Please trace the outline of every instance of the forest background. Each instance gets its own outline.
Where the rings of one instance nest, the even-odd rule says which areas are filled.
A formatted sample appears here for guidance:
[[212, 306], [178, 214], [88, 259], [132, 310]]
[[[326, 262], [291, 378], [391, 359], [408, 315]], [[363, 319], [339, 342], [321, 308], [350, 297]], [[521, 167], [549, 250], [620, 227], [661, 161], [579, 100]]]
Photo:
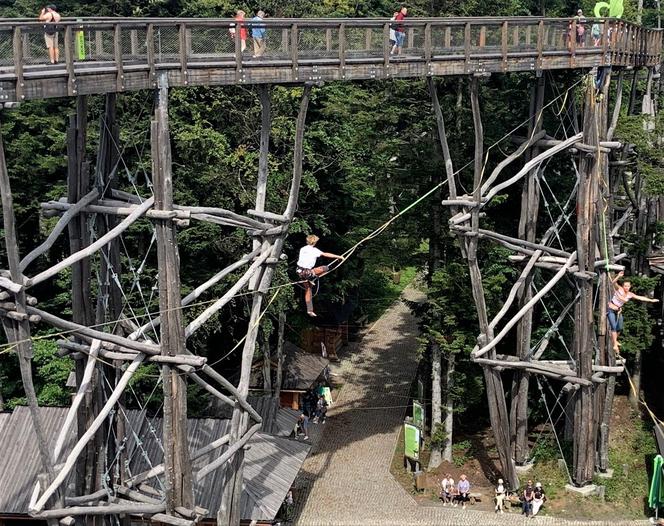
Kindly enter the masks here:
[[[304, 178], [297, 215], [286, 245], [287, 262], [279, 266], [275, 285], [293, 282], [297, 252], [307, 233], [318, 233], [322, 250], [341, 254], [441, 181], [444, 170], [428, 88], [422, 79], [328, 84], [313, 91], [305, 136]], [[323, 281], [316, 301], [324, 310], [353, 312], [351, 320], [365, 313], [375, 318], [394, 298], [393, 276], [424, 272], [428, 301], [416, 309], [422, 318], [422, 375], [430, 376], [432, 344], [440, 347], [444, 357], [456, 356], [453, 385], [454, 413], [461, 422], [468, 411], [475, 421], [486, 422], [481, 370], [467, 360], [478, 330], [465, 265], [457, 244], [444, 226], [446, 213], [439, 204], [443, 194], [438, 192], [394, 223], [383, 235], [361, 246], [344, 266]], [[218, 206], [243, 213], [254, 204], [259, 145], [260, 105], [255, 88], [237, 87], [173, 89], [169, 98], [176, 202], [183, 205]], [[1, 115], [3, 136], [14, 193], [22, 254], [28, 253], [43, 238], [56, 219], [39, 217], [40, 202], [66, 195], [66, 125], [73, 110], [73, 99], [31, 101]], [[63, 16], [148, 16], [231, 17], [241, 7], [251, 16], [262, 8], [269, 17], [389, 17], [400, 5], [388, 1], [312, 0], [267, 0], [263, 2], [126, 0], [60, 1], [56, 7]], [[249, 251], [251, 242], [245, 233], [201, 224], [178, 231], [184, 293]], [[153, 107], [153, 94], [143, 92], [118, 95], [118, 117], [122, 155], [120, 185], [148, 192], [146, 174], [150, 171], [149, 122]], [[302, 88], [277, 86], [271, 89], [272, 117], [267, 211], [283, 211], [291, 175], [295, 117]], [[592, 3], [556, 0], [436, 1], [408, 1], [409, 16], [570, 16], [579, 8], [592, 13]], [[483, 82], [481, 95], [486, 144], [492, 144], [527, 118], [533, 75], [494, 75]], [[207, 357], [221, 373], [232, 377], [240, 352], [233, 349], [246, 330], [250, 296], [240, 296], [191, 339], [190, 350]], [[122, 277], [128, 297], [140, 316], [157, 305], [150, 293], [156, 279], [156, 255], [147, 223], [131, 228], [124, 237], [123, 268], [133, 270]], [[437, 79], [455, 168], [463, 166], [472, 158], [473, 139], [466, 80], [459, 78]], [[56, 341], [42, 325], [35, 344], [35, 373], [40, 405], [68, 405], [70, 393], [64, 385], [72, 366], [70, 359], [58, 358]], [[263, 341], [274, 343], [276, 316], [281, 309], [289, 312], [286, 338], [295, 341], [310, 322], [304, 315], [300, 288], [283, 288], [263, 319]], [[508, 263], [503, 249], [485, 247], [481, 254], [488, 305], [499, 305], [518, 270]], [[15, 355], [0, 354], [0, 409], [24, 403]], [[626, 354], [633, 359], [652, 345], [652, 320], [643, 306], [626, 329]], [[45, 309], [70, 315], [70, 276], [63, 272], [57, 280], [34, 291]], [[153, 391], [154, 368], [146, 365], [133, 380], [135, 402], [159, 408], [159, 394]], [[661, 153], [657, 147], [640, 162], [651, 196], [662, 194]], [[518, 223], [520, 191], [503, 197], [500, 205], [489, 213], [497, 228]], [[0, 1], [0, 17], [36, 17], [42, 4], [26, 0]], [[104, 102], [102, 97], [89, 97], [89, 157], [93, 162]], [[617, 137], [645, 147], [638, 117], [623, 117]], [[579, 72], [550, 74], [548, 99], [578, 80]], [[208, 399], [192, 385], [189, 413], [202, 415], [213, 411]], [[35, 268], [46, 268], [69, 251], [64, 238]], [[643, 24], [655, 25], [655, 8], [645, 3]], [[648, 245], [637, 239], [630, 244], [631, 255], [644, 254]], [[571, 164], [549, 164], [555, 175], [570, 173]], [[512, 145], [501, 142], [503, 150], [495, 151], [489, 163], [495, 164]], [[625, 1], [625, 19], [636, 19], [636, 6]], [[461, 187], [473, 179], [471, 169], [459, 172]], [[232, 276], [211, 291], [211, 298], [229, 286]], [[185, 309], [185, 318], [194, 318], [203, 307]], [[545, 117], [554, 129], [558, 124], [550, 114]], [[142, 260], [145, 264], [139, 277], [134, 271]], [[445, 439], [434, 428], [433, 441]]]

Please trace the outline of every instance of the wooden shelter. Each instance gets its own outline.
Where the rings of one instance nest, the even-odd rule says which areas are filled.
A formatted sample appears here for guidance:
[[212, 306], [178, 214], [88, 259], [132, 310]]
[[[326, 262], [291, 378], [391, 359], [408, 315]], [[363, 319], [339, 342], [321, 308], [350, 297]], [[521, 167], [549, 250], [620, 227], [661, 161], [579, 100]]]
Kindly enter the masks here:
[[[287, 407], [295, 410], [300, 409], [300, 397], [309, 389], [313, 389], [319, 381], [324, 381], [325, 370], [329, 365], [329, 360], [319, 355], [309, 353], [289, 341], [285, 341], [283, 348], [284, 359], [283, 363], [282, 382], [280, 392], [280, 403], [282, 407]], [[252, 367], [252, 372], [250, 384], [250, 389], [256, 391], [262, 391], [264, 383], [264, 364], [262, 358], [255, 361]], [[272, 380], [271, 385], [275, 385], [277, 363], [273, 359], [271, 365]]]

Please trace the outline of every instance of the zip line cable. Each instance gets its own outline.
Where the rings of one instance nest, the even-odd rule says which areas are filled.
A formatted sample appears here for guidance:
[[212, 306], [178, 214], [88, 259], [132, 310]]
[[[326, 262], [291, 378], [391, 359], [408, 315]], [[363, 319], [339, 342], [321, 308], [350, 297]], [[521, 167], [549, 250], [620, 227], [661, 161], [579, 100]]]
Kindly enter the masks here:
[[[369, 234], [356, 243], [342, 254], [345, 259], [331, 263], [328, 274], [335, 271], [356, 251], [358, 247], [380, 235], [394, 222], [435, 193], [440, 188], [449, 183], [447, 179], [433, 187]], [[71, 329], [48, 334], [36, 336], [10, 343], [0, 345], [0, 355], [12, 351], [18, 344], [53, 338], [74, 333], [79, 329]], [[530, 117], [516, 126], [487, 148], [482, 170], [483, 174], [487, 164], [489, 152], [500, 143], [530, 122]], [[160, 316], [167, 312], [211, 304], [218, 300], [214, 299], [186, 305], [181, 305], [151, 313]], [[266, 308], [274, 301], [281, 289], [302, 283], [308, 280], [297, 280], [290, 282], [270, 287], [262, 292], [275, 291]], [[564, 96], [582, 82], [583, 78], [573, 84], [562, 94], [558, 96], [544, 106], [537, 117], [536, 122], [542, 117], [543, 111]], [[471, 159], [451, 175], [456, 176], [475, 162]], [[99, 328], [115, 324], [118, 320], [87, 326], [87, 328]], [[254, 295], [256, 290], [236, 294], [235, 297]], [[246, 334], [233, 348], [231, 352], [237, 349], [246, 338]], [[265, 309], [259, 317], [260, 321], [266, 313]], [[223, 357], [229, 356], [230, 352]]]

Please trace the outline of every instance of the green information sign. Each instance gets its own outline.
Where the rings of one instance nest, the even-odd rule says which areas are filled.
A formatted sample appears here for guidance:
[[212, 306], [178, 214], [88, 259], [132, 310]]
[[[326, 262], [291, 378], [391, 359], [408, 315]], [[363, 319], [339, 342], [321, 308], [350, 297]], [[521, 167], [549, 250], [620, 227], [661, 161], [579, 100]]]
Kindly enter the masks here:
[[82, 61], [86, 59], [85, 40], [85, 36], [84, 31], [76, 31], [75, 38], [75, 45], [76, 55], [78, 59]]
[[406, 457], [419, 461], [420, 437], [420, 429], [413, 425], [405, 423], [404, 426], [405, 454]]
[[424, 429], [424, 407], [419, 401], [415, 400], [413, 402], [413, 424], [421, 429]]

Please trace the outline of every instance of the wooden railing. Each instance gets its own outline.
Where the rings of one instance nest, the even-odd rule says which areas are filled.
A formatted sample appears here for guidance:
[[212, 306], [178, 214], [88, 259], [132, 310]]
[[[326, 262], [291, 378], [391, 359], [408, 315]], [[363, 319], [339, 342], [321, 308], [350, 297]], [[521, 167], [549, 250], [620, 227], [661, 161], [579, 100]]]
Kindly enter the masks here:
[[401, 22], [405, 35], [402, 55], [391, 55], [390, 21], [386, 19], [267, 19], [259, 24], [266, 28], [266, 52], [260, 57], [253, 57], [251, 19], [243, 23], [248, 35], [244, 51], [240, 30], [231, 35], [231, 28], [239, 27], [233, 19], [64, 19], [58, 26], [60, 65], [49, 65], [45, 47], [43, 24], [34, 21], [7, 19], [0, 21], [0, 101], [138, 89], [154, 86], [157, 70], [168, 70], [172, 85], [267, 83], [362, 79], [590, 67], [599, 65], [654, 66], [661, 61], [662, 32], [614, 19], [585, 19], [581, 35], [577, 20], [524, 17], [503, 18], [413, 18]]

